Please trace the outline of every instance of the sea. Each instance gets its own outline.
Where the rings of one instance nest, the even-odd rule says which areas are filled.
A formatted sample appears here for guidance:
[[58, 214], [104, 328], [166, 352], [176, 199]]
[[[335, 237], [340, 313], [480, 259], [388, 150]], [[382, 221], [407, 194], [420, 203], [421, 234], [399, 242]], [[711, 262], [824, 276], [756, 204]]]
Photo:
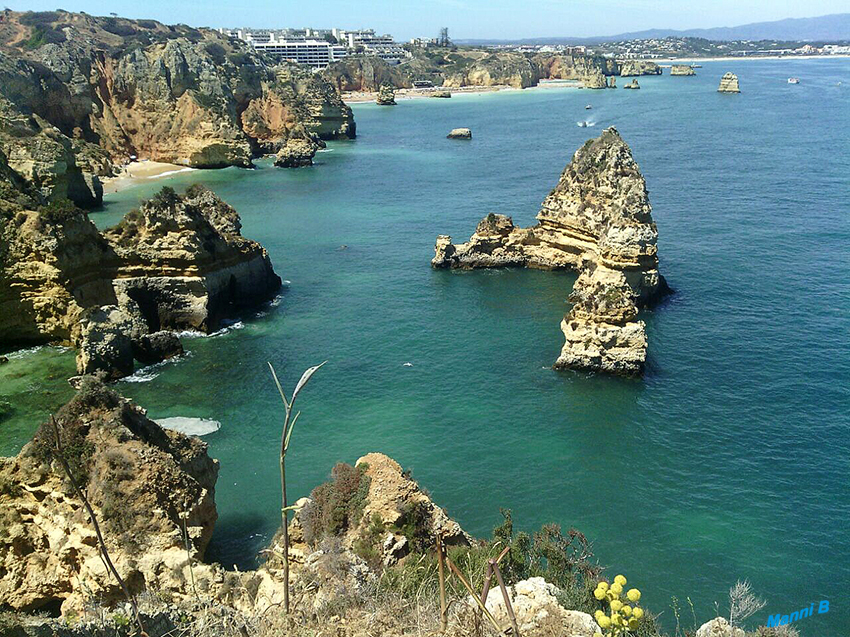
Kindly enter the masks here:
[[[287, 459], [289, 496], [298, 499], [327, 478], [333, 466], [378, 450], [393, 457], [471, 534], [486, 537], [509, 508], [518, 529], [532, 531], [549, 522], [581, 530], [610, 577], [623, 572], [670, 633], [724, 613], [730, 585], [746, 579], [768, 603], [747, 627], [829, 598], [831, 611], [796, 623], [802, 637], [840, 637], [850, 634], [850, 540], [850, 86], [850, 59], [705, 61], [693, 77], [643, 76], [638, 90], [589, 90], [561, 87], [456, 95], [450, 99], [400, 99], [397, 107], [355, 104], [358, 139], [329, 143], [310, 168], [284, 170], [262, 159], [255, 168], [182, 172], [113, 194], [90, 218], [105, 228], [162, 187], [205, 183], [240, 212], [245, 236], [263, 243], [285, 284], [272, 303], [238, 316], [213, 335], [184, 334], [185, 356], [140, 371], [115, 386], [156, 418], [202, 419], [220, 424], [200, 430], [222, 467], [215, 495], [220, 517], [207, 556], [230, 567], [250, 568], [280, 522], [278, 451], [283, 410], [266, 363], [272, 363], [289, 392], [305, 368], [327, 360], [298, 398], [299, 418]], [[564, 341], [559, 327], [576, 274], [527, 270], [445, 271], [429, 267], [438, 233], [464, 242], [487, 213], [509, 214], [517, 225], [529, 225], [576, 149], [611, 125], [626, 139], [646, 179], [659, 235], [660, 269], [676, 293], [645, 313], [649, 343], [647, 371], [641, 380], [551, 369]], [[0, 455], [16, 454], [42, 420], [70, 397], [75, 355], [68, 349], [44, 347], [13, 352], [0, 370]], [[726, 70], [739, 75], [740, 95], [719, 94], [716, 87]], [[446, 139], [454, 127], [471, 127], [472, 141]]]

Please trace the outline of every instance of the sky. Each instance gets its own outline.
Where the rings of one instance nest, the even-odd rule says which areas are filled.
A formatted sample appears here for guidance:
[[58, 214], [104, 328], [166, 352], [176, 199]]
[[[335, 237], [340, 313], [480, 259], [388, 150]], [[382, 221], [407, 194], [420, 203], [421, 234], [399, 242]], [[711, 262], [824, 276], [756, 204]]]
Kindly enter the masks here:
[[371, 28], [392, 34], [398, 41], [414, 37], [436, 37], [441, 27], [448, 27], [452, 39], [492, 38], [497, 39], [562, 36], [588, 37], [657, 28], [681, 29], [732, 26], [754, 22], [816, 16], [850, 11], [849, 0], [658, 0], [279, 0], [275, 2], [259, 0], [60, 0], [1, 0], [0, 4], [16, 10], [53, 10], [84, 11], [93, 15], [107, 15], [113, 12], [123, 17], [155, 19], [168, 24], [183, 23], [193, 26], [226, 27], [258, 27]]

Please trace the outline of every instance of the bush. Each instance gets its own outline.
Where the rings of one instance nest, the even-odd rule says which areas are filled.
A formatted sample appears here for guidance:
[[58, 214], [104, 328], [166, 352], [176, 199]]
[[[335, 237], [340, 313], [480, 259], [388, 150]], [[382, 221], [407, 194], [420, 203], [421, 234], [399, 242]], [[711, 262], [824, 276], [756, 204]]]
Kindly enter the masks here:
[[23, 47], [30, 50], [35, 50], [46, 44], [53, 43], [58, 43], [65, 42], [67, 39], [63, 31], [47, 26], [37, 25], [32, 30], [29, 38], [22, 43]]
[[150, 203], [157, 207], [161, 208], [165, 207], [173, 209], [175, 205], [182, 200], [172, 187], [164, 186], [159, 192], [150, 199]]
[[225, 64], [226, 56], [226, 51], [219, 43], [207, 43], [204, 48], [207, 53], [217, 65]]
[[332, 469], [331, 480], [316, 487], [311, 493], [311, 501], [298, 515], [304, 531], [305, 542], [314, 547], [325, 537], [339, 536], [359, 523], [367, 498], [370, 480], [365, 474], [367, 468], [364, 464], [354, 467], [345, 463], [339, 463]]
[[111, 17], [109, 18], [105, 18], [101, 24], [101, 28], [106, 31], [113, 34], [125, 37], [134, 35], [138, 32], [130, 23], [125, 20], [120, 20]]
[[83, 213], [74, 203], [67, 199], [61, 199], [40, 207], [39, 212], [42, 219], [50, 223], [63, 223], [71, 220], [77, 217]]

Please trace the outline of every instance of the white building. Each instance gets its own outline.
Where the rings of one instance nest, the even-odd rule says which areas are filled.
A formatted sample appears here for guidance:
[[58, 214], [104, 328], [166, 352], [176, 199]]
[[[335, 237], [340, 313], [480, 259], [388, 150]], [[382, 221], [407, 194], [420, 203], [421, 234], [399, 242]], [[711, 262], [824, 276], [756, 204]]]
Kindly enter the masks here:
[[346, 47], [323, 40], [308, 39], [300, 40], [278, 39], [273, 32], [268, 41], [248, 40], [256, 50], [278, 58], [309, 66], [316, 69], [321, 69], [336, 61], [340, 60], [347, 55]]

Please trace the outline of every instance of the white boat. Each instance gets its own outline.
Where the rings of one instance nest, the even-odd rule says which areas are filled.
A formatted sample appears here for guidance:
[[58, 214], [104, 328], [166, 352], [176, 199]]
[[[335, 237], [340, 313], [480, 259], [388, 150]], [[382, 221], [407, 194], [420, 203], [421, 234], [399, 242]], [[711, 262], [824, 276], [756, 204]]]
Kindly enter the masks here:
[[799, 78], [793, 77], [789, 78], [788, 78], [787, 82], [790, 84], [799, 84], [800, 81]]
[[588, 110], [592, 109], [592, 106], [589, 104], [585, 106], [585, 109]]
[[581, 121], [583, 122], [579, 122], [576, 124], [580, 127], [587, 127], [587, 125], [588, 125], [586, 121]]

